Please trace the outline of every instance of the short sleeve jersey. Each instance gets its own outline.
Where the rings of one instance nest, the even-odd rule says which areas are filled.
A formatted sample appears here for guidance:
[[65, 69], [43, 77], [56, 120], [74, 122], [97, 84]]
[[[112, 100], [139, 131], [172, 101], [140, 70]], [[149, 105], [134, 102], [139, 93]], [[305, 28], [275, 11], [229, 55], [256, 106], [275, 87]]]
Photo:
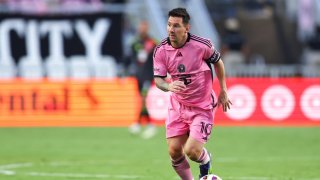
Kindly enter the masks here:
[[153, 58], [154, 74], [155, 77], [166, 77], [167, 73], [171, 75], [172, 81], [180, 80], [183, 81], [186, 86], [185, 90], [172, 94], [171, 96], [184, 105], [198, 107], [204, 109], [211, 109], [215, 103], [213, 94], [212, 85], [213, 81], [212, 76], [212, 70], [209, 63], [217, 63], [220, 59], [220, 53], [215, 49], [210, 40], [192, 34], [188, 34], [187, 42], [180, 48], [176, 48], [172, 47], [169, 38], [164, 39], [155, 49]]

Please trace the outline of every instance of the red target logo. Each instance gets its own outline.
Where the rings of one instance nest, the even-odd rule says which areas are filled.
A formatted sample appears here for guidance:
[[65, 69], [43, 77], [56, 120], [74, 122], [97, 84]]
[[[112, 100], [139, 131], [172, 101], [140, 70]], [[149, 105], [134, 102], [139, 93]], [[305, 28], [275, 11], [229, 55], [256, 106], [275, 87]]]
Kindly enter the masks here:
[[305, 115], [307, 117], [311, 119], [312, 120], [320, 121], [320, 86], [318, 85], [314, 85], [309, 87], [308, 87], [303, 93], [301, 97], [300, 104], [302, 111]]
[[256, 98], [254, 93], [251, 89], [244, 85], [234, 85], [228, 89], [228, 95], [233, 104], [230, 110], [227, 111], [226, 116], [234, 120], [240, 121], [244, 120], [248, 118], [252, 115], [256, 108]]
[[295, 99], [294, 95], [291, 90], [286, 87], [287, 86], [279, 85], [273, 85], [265, 90], [262, 97], [261, 104], [262, 109], [266, 116], [273, 120], [280, 121], [285, 119], [289, 117], [293, 111], [294, 109], [295, 103]]
[[167, 116], [168, 112], [168, 108], [170, 95], [172, 93], [168, 92], [164, 92], [159, 89], [155, 86], [151, 86], [148, 92], [146, 99], [146, 107], [151, 118], [155, 120], [165, 120]]

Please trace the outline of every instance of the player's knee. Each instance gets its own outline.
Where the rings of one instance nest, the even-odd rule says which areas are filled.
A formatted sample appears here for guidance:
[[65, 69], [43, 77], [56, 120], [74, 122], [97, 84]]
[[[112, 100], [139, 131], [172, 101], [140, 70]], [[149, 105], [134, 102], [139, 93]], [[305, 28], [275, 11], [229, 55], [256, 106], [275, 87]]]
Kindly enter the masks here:
[[169, 152], [170, 157], [173, 159], [177, 159], [181, 157], [182, 155], [183, 157], [183, 151], [182, 147], [174, 146], [169, 146], [168, 150]]
[[197, 161], [201, 153], [201, 149], [200, 149], [196, 147], [189, 147], [185, 149], [185, 152], [189, 158], [190, 159], [193, 161]]

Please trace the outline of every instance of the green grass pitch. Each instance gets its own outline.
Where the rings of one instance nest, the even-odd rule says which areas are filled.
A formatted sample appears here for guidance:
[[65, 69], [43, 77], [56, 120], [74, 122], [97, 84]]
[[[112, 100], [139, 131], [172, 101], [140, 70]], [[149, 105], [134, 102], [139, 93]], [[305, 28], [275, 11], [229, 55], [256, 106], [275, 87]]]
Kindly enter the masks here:
[[[0, 180], [67, 180], [74, 179], [97, 180], [101, 179], [112, 180], [140, 179], [145, 180], [179, 180], [171, 167], [170, 161], [167, 153], [167, 149], [163, 127], [160, 127], [157, 136], [149, 140], [145, 140], [129, 134], [126, 128], [0, 128]], [[305, 128], [255, 127], [215, 127], [210, 141], [206, 146], [214, 155], [214, 171], [225, 180], [320, 180], [320, 128]], [[195, 163], [191, 163], [193, 173], [195, 178], [198, 176], [198, 168]]]

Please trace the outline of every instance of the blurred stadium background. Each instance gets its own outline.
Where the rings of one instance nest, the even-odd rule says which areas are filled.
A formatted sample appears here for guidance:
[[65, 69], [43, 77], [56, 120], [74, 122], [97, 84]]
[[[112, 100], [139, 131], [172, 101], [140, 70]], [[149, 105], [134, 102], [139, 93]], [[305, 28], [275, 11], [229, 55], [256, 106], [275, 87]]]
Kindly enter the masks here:
[[[130, 44], [137, 33], [137, 25], [142, 20], [147, 20], [150, 25], [150, 34], [159, 41], [166, 37], [167, 11], [175, 7], [186, 7], [191, 15], [191, 32], [211, 39], [217, 49], [221, 51], [226, 68], [230, 98], [233, 102], [232, 110], [226, 114], [218, 109], [215, 120], [216, 124], [212, 139], [207, 145], [215, 154], [215, 172], [224, 179], [237, 180], [320, 180], [320, 46], [320, 0], [314, 0], [0, 0], [0, 179], [18, 180], [57, 179], [178, 179], [172, 169], [167, 155], [163, 125], [166, 114], [168, 94], [160, 92], [152, 85], [147, 96], [147, 107], [151, 118], [159, 127], [159, 132], [154, 138], [146, 140], [128, 133], [127, 127], [138, 118], [142, 104], [137, 85], [137, 81], [131, 71], [130, 52]], [[197, 168], [193, 163], [193, 172], [197, 176]], [[219, 89], [214, 81], [214, 88]]]

